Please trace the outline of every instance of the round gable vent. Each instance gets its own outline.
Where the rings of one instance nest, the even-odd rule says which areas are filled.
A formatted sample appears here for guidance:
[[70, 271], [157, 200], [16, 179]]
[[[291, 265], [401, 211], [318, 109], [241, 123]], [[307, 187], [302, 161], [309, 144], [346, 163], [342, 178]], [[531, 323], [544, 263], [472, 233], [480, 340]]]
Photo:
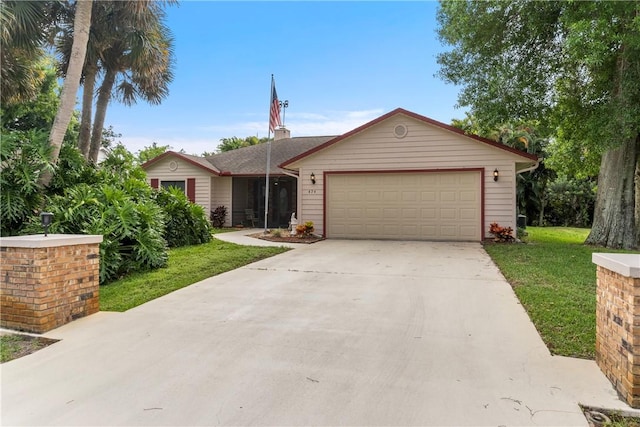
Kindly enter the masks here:
[[177, 170], [178, 166], [178, 164], [177, 162], [172, 160], [169, 164], [169, 168], [172, 172], [173, 171]]
[[395, 137], [399, 139], [403, 138], [407, 135], [408, 131], [408, 129], [406, 125], [402, 124], [397, 124], [394, 128], [393, 132]]

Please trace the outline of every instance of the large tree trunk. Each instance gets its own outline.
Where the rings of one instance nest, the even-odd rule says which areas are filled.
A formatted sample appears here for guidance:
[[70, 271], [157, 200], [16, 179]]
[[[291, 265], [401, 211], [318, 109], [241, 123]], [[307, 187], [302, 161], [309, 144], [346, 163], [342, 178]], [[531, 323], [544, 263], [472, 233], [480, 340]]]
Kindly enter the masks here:
[[89, 160], [95, 163], [97, 163], [98, 156], [102, 141], [102, 136], [104, 124], [106, 116], [106, 112], [110, 99], [113, 86], [115, 82], [116, 73], [114, 70], [108, 69], [106, 71], [104, 79], [100, 87], [97, 101], [90, 146], [89, 155]]
[[[89, 33], [91, 24], [92, 0], [77, 0], [74, 22], [74, 32], [72, 50], [68, 67], [61, 94], [59, 107], [55, 118], [49, 138], [49, 142], [52, 148], [51, 158], [53, 164], [57, 163], [62, 143], [68, 127], [75, 105], [76, 97], [80, 83], [89, 37]], [[52, 178], [52, 173], [44, 172], [40, 179], [40, 183], [45, 186], [48, 186]]]
[[79, 133], [78, 147], [85, 158], [89, 160], [89, 153], [91, 134], [91, 128], [93, 112], [93, 96], [97, 71], [97, 66], [94, 64], [88, 64], [85, 70], [85, 78], [83, 90], [83, 94], [81, 118]]
[[635, 139], [631, 139], [618, 148], [609, 150], [603, 155], [598, 180], [598, 191], [596, 201], [592, 229], [585, 243], [614, 248], [636, 249], [640, 247], [640, 134]]

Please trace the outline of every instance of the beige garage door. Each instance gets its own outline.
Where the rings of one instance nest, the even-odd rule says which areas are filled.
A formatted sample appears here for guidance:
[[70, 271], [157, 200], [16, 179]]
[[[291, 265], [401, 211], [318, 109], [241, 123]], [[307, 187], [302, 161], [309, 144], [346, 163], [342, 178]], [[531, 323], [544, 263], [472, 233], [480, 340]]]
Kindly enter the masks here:
[[349, 174], [328, 174], [327, 191], [327, 238], [350, 238], [475, 241], [481, 240], [481, 199], [480, 172], [464, 172]]

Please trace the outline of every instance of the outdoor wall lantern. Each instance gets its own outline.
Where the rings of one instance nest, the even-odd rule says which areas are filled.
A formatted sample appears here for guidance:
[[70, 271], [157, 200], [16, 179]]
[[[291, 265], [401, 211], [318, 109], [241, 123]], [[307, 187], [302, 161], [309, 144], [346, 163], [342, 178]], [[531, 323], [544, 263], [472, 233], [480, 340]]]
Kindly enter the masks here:
[[498, 181], [499, 176], [499, 172], [497, 168], [493, 171], [493, 177], [494, 181]]
[[47, 212], [42, 212], [40, 213], [41, 223], [44, 229], [44, 236], [47, 237], [48, 231], [48, 229], [52, 222], [53, 217], [53, 213]]
[[310, 176], [310, 179], [313, 185], [314, 184], [316, 183], [316, 178], [314, 173], [312, 172]]

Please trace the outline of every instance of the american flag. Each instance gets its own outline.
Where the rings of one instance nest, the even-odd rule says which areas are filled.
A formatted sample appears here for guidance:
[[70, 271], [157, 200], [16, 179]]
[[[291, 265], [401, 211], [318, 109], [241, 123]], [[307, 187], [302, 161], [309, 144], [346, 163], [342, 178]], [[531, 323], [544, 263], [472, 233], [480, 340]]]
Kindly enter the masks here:
[[269, 129], [271, 132], [275, 132], [276, 127], [281, 125], [280, 112], [280, 108], [274, 81], [272, 77], [272, 88], [270, 109], [269, 124]]

